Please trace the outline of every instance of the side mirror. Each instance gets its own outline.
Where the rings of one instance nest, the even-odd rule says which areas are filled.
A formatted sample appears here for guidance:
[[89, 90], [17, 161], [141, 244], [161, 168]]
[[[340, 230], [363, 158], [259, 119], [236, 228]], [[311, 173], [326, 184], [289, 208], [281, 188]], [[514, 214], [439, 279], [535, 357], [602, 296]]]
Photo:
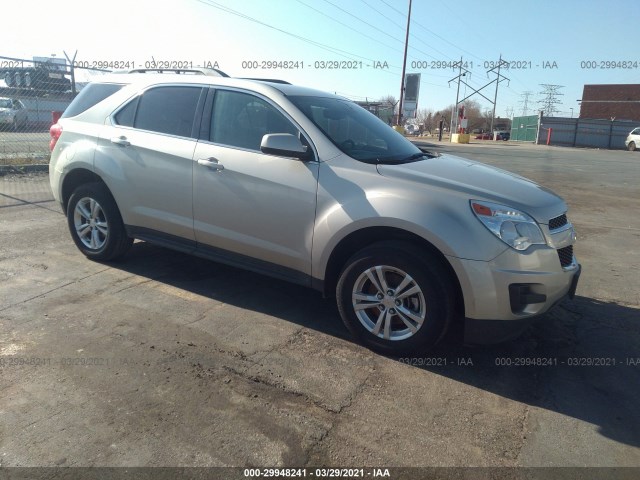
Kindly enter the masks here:
[[306, 160], [311, 156], [307, 146], [304, 146], [298, 138], [292, 134], [282, 133], [276, 134], [267, 134], [263, 136], [260, 148], [263, 153], [268, 154], [286, 157], [291, 157]]

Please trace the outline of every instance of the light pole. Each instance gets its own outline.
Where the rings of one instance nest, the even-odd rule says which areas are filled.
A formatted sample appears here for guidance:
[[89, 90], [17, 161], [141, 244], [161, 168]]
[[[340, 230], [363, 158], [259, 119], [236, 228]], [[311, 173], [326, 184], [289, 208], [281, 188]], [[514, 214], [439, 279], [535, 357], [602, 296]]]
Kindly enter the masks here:
[[407, 21], [406, 35], [404, 53], [403, 64], [401, 78], [401, 85], [399, 105], [398, 120], [397, 124], [399, 127], [402, 123], [404, 91], [406, 65], [408, 46], [409, 33], [410, 23], [411, 10], [412, 0], [409, 0], [409, 7]]

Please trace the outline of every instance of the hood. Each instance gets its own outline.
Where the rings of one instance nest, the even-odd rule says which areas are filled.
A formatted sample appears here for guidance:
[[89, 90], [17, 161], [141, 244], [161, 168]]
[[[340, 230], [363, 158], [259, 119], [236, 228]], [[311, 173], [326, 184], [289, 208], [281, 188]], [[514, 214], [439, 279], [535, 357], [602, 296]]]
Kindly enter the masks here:
[[512, 207], [523, 211], [534, 217], [540, 223], [547, 224], [549, 219], [567, 212], [564, 200], [550, 190], [516, 174], [481, 163], [450, 155], [443, 154], [437, 157], [399, 165], [378, 165], [378, 171], [380, 175], [443, 189], [457, 191], [469, 199], [486, 200]]

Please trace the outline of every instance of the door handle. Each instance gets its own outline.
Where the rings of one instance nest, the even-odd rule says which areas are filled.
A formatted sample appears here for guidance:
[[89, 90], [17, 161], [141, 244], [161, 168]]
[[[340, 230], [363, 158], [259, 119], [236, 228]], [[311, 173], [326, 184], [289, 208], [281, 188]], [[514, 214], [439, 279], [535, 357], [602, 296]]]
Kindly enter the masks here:
[[199, 165], [202, 165], [213, 170], [220, 171], [224, 170], [224, 165], [220, 164], [217, 159], [213, 157], [211, 157], [204, 159], [200, 159], [197, 161]]
[[110, 140], [112, 143], [123, 146], [130, 146], [131, 144], [124, 135], [119, 137], [112, 137]]

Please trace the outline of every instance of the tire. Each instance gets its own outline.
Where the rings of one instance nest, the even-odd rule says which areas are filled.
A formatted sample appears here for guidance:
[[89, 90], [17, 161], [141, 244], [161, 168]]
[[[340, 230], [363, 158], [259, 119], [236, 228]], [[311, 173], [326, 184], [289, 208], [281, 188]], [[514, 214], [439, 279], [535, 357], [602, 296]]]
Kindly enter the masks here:
[[629, 151], [635, 151], [636, 147], [636, 145], [634, 141], [629, 142], [629, 143], [627, 147]]
[[92, 183], [79, 186], [71, 196], [67, 208], [67, 221], [72, 238], [81, 252], [90, 259], [98, 261], [105, 261], [114, 260], [124, 255], [133, 243], [133, 239], [127, 236], [121, 216], [117, 206], [106, 186], [100, 183]]
[[444, 335], [454, 315], [454, 290], [450, 276], [438, 259], [415, 248], [412, 244], [403, 242], [380, 242], [360, 251], [349, 260], [340, 275], [336, 290], [338, 309], [345, 325], [358, 341], [375, 351], [393, 356], [421, 353], [434, 346]]

